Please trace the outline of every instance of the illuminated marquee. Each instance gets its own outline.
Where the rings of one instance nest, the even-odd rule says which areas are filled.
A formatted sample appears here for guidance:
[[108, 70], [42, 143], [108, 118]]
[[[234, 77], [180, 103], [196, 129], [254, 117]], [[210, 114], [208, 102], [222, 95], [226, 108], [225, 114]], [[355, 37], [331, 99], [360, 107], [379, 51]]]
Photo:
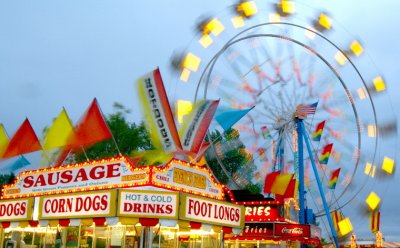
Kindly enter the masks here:
[[214, 177], [208, 169], [204, 167], [196, 166], [180, 160], [173, 159], [163, 167], [154, 167], [152, 174], [152, 184], [156, 186], [185, 192], [193, 194], [221, 200], [225, 199], [223, 191], [223, 185], [215, 181]]
[[262, 222], [275, 221], [280, 219], [278, 206], [276, 205], [252, 205], [248, 206], [245, 206], [245, 222]]
[[29, 220], [31, 219], [32, 209], [31, 211], [33, 201], [32, 197], [27, 199], [16, 200], [4, 201], [0, 201], [0, 221], [14, 221]]
[[114, 189], [110, 191], [99, 191], [88, 193], [70, 194], [58, 196], [46, 196], [40, 197], [39, 206], [39, 219], [47, 219], [70, 218], [77, 218], [86, 216], [103, 217], [115, 216], [116, 191]]
[[2, 199], [17, 198], [66, 193], [70, 193], [106, 189], [130, 187], [145, 185], [149, 183], [150, 167], [133, 168], [129, 160], [122, 156], [115, 158], [93, 161], [71, 165], [62, 166], [23, 172], [18, 176], [15, 183], [11, 185], [5, 185], [2, 194]]

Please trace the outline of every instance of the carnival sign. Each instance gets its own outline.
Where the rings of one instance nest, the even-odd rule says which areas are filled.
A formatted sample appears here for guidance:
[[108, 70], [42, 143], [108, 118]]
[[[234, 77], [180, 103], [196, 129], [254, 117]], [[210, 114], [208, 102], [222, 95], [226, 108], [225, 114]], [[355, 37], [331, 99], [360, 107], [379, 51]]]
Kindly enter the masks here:
[[274, 228], [274, 236], [291, 237], [310, 237], [310, 225], [293, 224], [279, 223], [275, 223]]
[[99, 191], [95, 192], [65, 195], [40, 197], [39, 204], [39, 219], [49, 219], [68, 218], [93, 217], [106, 217], [115, 216], [116, 190], [112, 190], [110, 191]]
[[36, 170], [23, 172], [17, 177], [16, 183], [9, 185], [5, 185], [2, 197], [4, 199], [13, 198], [17, 198], [55, 194], [97, 190], [138, 186], [148, 184], [149, 180], [149, 167], [133, 168], [129, 160], [122, 156], [114, 158], [94, 161], [59, 167], [55, 167]]
[[159, 186], [167, 188], [171, 188], [188, 193], [206, 196], [211, 198], [220, 199], [224, 199], [223, 189], [223, 185], [216, 182], [208, 169], [203, 167], [193, 166], [186, 162], [174, 159], [167, 164], [163, 167], [153, 169], [152, 182], [155, 186]]
[[178, 193], [172, 192], [149, 191], [127, 190], [120, 190], [118, 199], [119, 205], [117, 215], [127, 217], [144, 217], [153, 218], [174, 219], [178, 219], [178, 208], [179, 200]]
[[268, 236], [273, 236], [273, 223], [245, 223], [245, 225], [243, 229], [241, 237], [242, 236], [252, 236], [250, 237], [260, 236], [264, 237]]
[[32, 197], [27, 199], [20, 200], [0, 201], [0, 221], [16, 221], [27, 220], [31, 220], [32, 206], [33, 201]]
[[181, 194], [179, 218], [185, 220], [208, 223], [229, 227], [242, 228], [244, 223], [244, 210], [243, 206], [238, 205], [221, 201], [214, 200], [201, 197], [194, 196], [186, 194]]
[[245, 206], [245, 222], [261, 222], [274, 221], [278, 219], [279, 219], [279, 213], [277, 205], [247, 205], [249, 206]]

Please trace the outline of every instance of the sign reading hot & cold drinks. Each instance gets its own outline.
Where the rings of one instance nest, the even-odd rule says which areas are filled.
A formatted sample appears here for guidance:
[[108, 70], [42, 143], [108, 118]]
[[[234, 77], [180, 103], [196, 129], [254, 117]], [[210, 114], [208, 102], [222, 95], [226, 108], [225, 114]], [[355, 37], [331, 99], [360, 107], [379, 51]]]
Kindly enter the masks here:
[[153, 218], [174, 219], [178, 219], [178, 193], [172, 192], [150, 191], [128, 190], [120, 190], [118, 199], [119, 203], [118, 212], [118, 216], [131, 217], [144, 217]]

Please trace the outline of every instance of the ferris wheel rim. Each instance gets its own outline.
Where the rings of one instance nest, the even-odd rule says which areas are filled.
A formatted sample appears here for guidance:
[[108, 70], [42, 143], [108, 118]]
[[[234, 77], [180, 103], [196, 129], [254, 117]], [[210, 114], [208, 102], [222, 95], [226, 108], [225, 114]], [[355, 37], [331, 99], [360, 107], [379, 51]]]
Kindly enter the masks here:
[[[205, 78], [205, 89], [203, 94], [203, 98], [207, 97], [207, 92], [209, 85], [211, 74], [218, 59], [228, 48], [237, 43], [244, 40], [259, 37], [269, 37], [283, 39], [292, 42], [312, 51], [329, 68], [340, 82], [344, 90], [349, 93], [347, 86], [339, 74], [325, 58], [311, 47], [297, 40], [287, 36], [264, 33], [260, 34], [254, 34], [241, 37], [242, 35], [251, 30], [262, 26], [278, 24], [294, 26], [314, 33], [328, 42], [344, 55], [348, 60], [356, 73], [370, 96], [370, 93], [365, 80], [358, 69], [350, 58], [346, 54], [346, 53], [330, 40], [323, 35], [309, 28], [296, 24], [285, 22], [268, 22], [254, 25], [236, 34], [227, 42], [224, 45], [210, 60], [206, 65], [202, 72], [197, 84], [194, 102], [197, 102], [200, 85]], [[353, 99], [349, 97], [348, 99], [352, 107], [357, 124], [358, 142], [358, 148], [361, 152], [361, 138], [360, 134], [361, 132], [359, 122], [360, 124], [359, 118]], [[371, 97], [369, 97], [370, 105], [372, 109], [375, 125], [378, 125], [377, 115], [374, 103]], [[378, 148], [378, 137], [375, 137], [375, 145], [372, 160], [375, 161]], [[343, 190], [337, 198], [338, 200], [345, 194], [347, 190], [354, 181], [352, 180]], [[360, 162], [360, 157], [358, 155], [355, 168], [352, 173], [352, 177], [354, 177]], [[339, 208], [342, 208], [354, 200], [355, 196], [353, 196], [344, 203], [340, 204]], [[360, 192], [363, 188], [368, 180], [367, 178], [357, 192]], [[218, 163], [221, 165], [220, 160]]]

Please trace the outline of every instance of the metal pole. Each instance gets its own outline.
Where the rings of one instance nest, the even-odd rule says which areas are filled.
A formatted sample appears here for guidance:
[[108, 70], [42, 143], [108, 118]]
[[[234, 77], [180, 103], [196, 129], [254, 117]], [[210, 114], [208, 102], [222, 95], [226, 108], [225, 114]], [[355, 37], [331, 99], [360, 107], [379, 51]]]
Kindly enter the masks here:
[[297, 126], [297, 131], [298, 151], [298, 155], [299, 185], [299, 208], [300, 206], [299, 215], [299, 223], [301, 224], [305, 224], [305, 200], [304, 179], [304, 171], [303, 150], [303, 131], [301, 127], [302, 127], [302, 119], [298, 118], [295, 118]]
[[[306, 136], [304, 136], [304, 140], [306, 144], [308, 152], [313, 169], [314, 173], [317, 183], [324, 208], [329, 224], [334, 241], [337, 248], [339, 248], [338, 236], [337, 235], [335, 228], [334, 228], [328, 205], [326, 201], [325, 195], [322, 186], [321, 181], [319, 177], [317, 169], [313, 156], [309, 142]], [[298, 123], [298, 129], [300, 125], [302, 133], [306, 134], [306, 131], [302, 122], [300, 120]]]

